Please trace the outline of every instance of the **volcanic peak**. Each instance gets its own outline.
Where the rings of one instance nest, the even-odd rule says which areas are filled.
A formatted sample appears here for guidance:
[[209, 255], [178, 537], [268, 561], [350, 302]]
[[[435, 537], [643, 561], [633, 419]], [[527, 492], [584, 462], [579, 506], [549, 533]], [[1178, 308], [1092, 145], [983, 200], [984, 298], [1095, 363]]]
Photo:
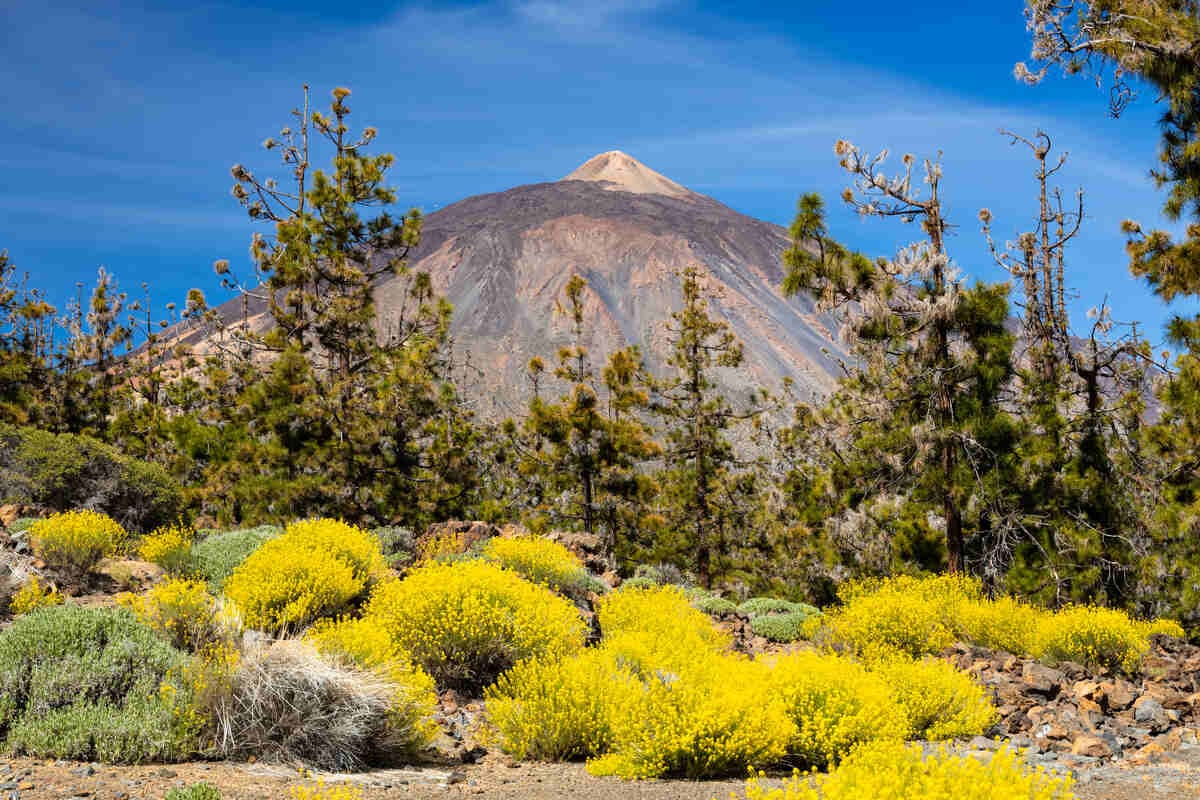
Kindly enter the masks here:
[[623, 152], [615, 150], [596, 155], [565, 177], [563, 181], [586, 181], [606, 184], [603, 189], [640, 194], [655, 194], [684, 199], [698, 197], [695, 193], [655, 171]]

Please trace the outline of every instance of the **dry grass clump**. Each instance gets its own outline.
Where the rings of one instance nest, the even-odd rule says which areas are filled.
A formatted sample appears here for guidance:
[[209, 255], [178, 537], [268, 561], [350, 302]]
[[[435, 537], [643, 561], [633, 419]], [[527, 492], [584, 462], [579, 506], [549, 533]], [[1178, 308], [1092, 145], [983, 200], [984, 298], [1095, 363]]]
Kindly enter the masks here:
[[377, 671], [357, 669], [321, 655], [310, 645], [296, 641], [285, 641], [244, 654], [225, 696], [214, 702], [213, 714], [215, 750], [222, 757], [298, 761], [330, 771], [354, 771], [385, 758], [396, 749], [389, 719], [397, 687]]

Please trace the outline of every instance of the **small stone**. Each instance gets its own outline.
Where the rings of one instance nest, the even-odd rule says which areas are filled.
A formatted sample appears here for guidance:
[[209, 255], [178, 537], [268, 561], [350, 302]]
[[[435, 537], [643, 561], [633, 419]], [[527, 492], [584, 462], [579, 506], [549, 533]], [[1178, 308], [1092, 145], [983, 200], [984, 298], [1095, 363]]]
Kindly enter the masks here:
[[1166, 751], [1163, 746], [1155, 742], [1151, 742], [1134, 752], [1130, 759], [1134, 763], [1140, 765], [1155, 763], [1163, 757]]
[[1048, 724], [1039, 732], [1044, 738], [1052, 740], [1063, 740], [1069, 738], [1069, 733], [1063, 726], [1056, 724]]
[[1168, 726], [1168, 719], [1163, 706], [1159, 701], [1145, 694], [1133, 704], [1135, 722], [1149, 725], [1152, 731], [1164, 731]]
[[1103, 758], [1111, 755], [1112, 751], [1108, 744], [1101, 739], [1093, 736], [1081, 736], [1073, 742], [1071, 749], [1071, 753], [1076, 756], [1082, 756], [1090, 758]]
[[1131, 683], [1122, 679], [1101, 684], [1107, 707], [1111, 711], [1119, 711], [1129, 708], [1137, 698], [1138, 694], [1136, 687]]
[[1065, 676], [1060, 671], [1035, 662], [1025, 662], [1022, 672], [1022, 680], [1030, 691], [1052, 698], [1058, 694]]

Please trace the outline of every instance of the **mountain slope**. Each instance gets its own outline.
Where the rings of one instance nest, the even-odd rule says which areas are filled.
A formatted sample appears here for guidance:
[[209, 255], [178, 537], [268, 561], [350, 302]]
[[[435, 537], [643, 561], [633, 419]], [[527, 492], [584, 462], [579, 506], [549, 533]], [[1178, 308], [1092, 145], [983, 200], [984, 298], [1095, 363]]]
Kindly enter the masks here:
[[[457, 355], [470, 357], [466, 396], [477, 399], [481, 414], [492, 417], [518, 413], [530, 395], [524, 369], [533, 355], [552, 363], [558, 348], [569, 340], [569, 325], [554, 311], [566, 281], [576, 272], [586, 279], [587, 344], [600, 368], [607, 353], [629, 344], [640, 344], [652, 370], [662, 372], [669, 349], [665, 324], [681, 304], [678, 271], [690, 263], [700, 265], [712, 312], [729, 322], [745, 344], [746, 364], [754, 382], [777, 389], [786, 376], [795, 379], [800, 394], [825, 393], [832, 387], [836, 362], [825, 353], [843, 356], [828, 317], [817, 314], [809, 297], [783, 298], [781, 255], [789, 241], [785, 229], [742, 215], [712, 199], [689, 190], [618, 151], [598, 155], [560, 181], [522, 186], [503, 192], [471, 197], [426, 216], [421, 244], [411, 255], [410, 266], [429, 273], [436, 289], [454, 305], [453, 336]], [[403, 303], [404, 281], [384, 280], [378, 285], [376, 298], [382, 325]], [[731, 392], [745, 394], [751, 385], [744, 375], [725, 375], [723, 381]], [[221, 308], [227, 319], [241, 319], [241, 302], [237, 300]]]

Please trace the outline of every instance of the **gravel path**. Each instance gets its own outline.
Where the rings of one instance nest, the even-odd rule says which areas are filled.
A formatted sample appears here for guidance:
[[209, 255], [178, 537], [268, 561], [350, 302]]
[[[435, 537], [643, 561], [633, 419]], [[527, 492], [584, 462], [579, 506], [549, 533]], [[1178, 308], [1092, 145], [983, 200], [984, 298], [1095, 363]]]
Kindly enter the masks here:
[[[426, 800], [466, 797], [494, 800], [727, 800], [731, 793], [740, 793], [743, 781], [653, 781], [631, 782], [590, 776], [579, 764], [514, 764], [506, 759], [488, 757], [480, 763], [461, 767], [379, 771], [351, 776], [328, 776], [327, 783], [344, 780], [362, 787], [364, 799], [403, 798]], [[0, 800], [67, 800], [160, 800], [170, 788], [203, 780], [219, 786], [225, 800], [289, 800], [289, 788], [307, 782], [296, 768], [251, 764], [197, 763], [168, 766], [121, 767], [15, 759], [0, 763]], [[1091, 768], [1079, 774], [1076, 792], [1079, 800], [1147, 800], [1151, 798], [1200, 799], [1200, 746], [1179, 752], [1160, 764], [1133, 768], [1123, 764]]]

